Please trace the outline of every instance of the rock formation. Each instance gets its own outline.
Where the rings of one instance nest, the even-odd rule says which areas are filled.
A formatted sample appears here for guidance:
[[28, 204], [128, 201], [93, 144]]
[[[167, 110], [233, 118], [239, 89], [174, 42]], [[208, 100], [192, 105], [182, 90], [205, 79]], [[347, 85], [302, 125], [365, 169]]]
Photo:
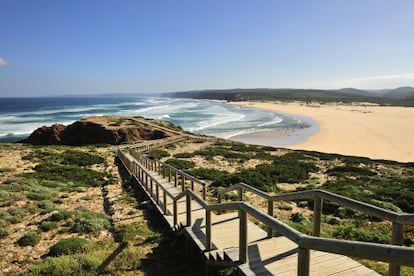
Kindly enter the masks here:
[[114, 116], [96, 116], [77, 121], [67, 126], [56, 124], [49, 127], [43, 126], [37, 129], [26, 139], [20, 142], [38, 145], [72, 145], [76, 146], [92, 144], [110, 144], [117, 145], [125, 142], [158, 139], [167, 137], [171, 135], [167, 131], [158, 128], [152, 124], [143, 123], [143, 120], [137, 120], [133, 118]]

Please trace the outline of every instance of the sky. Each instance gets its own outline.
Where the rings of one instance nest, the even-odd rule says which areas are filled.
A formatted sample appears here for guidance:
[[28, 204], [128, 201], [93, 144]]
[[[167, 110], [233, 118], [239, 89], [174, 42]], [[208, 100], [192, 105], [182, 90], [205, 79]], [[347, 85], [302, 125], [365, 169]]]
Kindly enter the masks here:
[[315, 88], [330, 89], [348, 87], [367, 89], [395, 88], [401, 86], [414, 86], [414, 0], [291, 0], [121, 0], [0, 0], [0, 97], [120, 93], [149, 93], [206, 89], [251, 88]]

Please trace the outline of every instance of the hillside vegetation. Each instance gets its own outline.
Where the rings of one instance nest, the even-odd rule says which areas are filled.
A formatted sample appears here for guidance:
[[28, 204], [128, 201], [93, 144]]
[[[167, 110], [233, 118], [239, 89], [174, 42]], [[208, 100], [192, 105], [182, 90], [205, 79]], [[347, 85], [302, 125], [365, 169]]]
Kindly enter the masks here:
[[414, 106], [414, 88], [410, 87], [401, 87], [401, 88], [379, 91], [370, 91], [348, 88], [336, 90], [299, 89], [239, 89], [217, 90], [209, 90], [193, 91], [168, 93], [164, 96], [172, 97], [176, 97], [200, 99], [212, 99], [232, 101], [300, 101], [304, 102], [335, 103], [341, 102], [344, 103], [364, 103], [368, 102], [383, 105], [408, 106]]

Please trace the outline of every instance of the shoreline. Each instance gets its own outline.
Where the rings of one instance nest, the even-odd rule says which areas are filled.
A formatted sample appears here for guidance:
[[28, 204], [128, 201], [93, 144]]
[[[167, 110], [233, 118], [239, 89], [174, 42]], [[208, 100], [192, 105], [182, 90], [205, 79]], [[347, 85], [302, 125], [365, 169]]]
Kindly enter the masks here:
[[318, 122], [307, 116], [297, 115], [277, 111], [279, 112], [276, 113], [286, 116], [297, 119], [307, 124], [309, 127], [297, 128], [276, 128], [272, 130], [255, 131], [253, 132], [242, 134], [232, 136], [227, 139], [231, 140], [246, 143], [277, 147], [287, 147], [292, 146], [303, 143], [310, 137], [316, 134], [319, 130], [319, 126]]
[[[382, 106], [368, 104], [360, 104], [356, 105], [348, 104], [311, 104], [300, 102], [283, 103], [279, 102], [223, 102], [223, 104], [229, 104], [261, 109], [283, 114], [287, 114], [292, 117], [299, 117], [310, 118], [317, 123], [317, 131], [301, 141], [293, 139], [293, 143], [283, 146], [290, 149], [309, 150], [355, 156], [368, 157], [374, 159], [384, 159], [402, 162], [414, 162], [414, 107]], [[281, 133], [269, 132], [265, 133], [257, 132], [244, 135], [242, 142], [255, 143], [262, 141], [272, 141], [280, 138]], [[282, 139], [289, 139], [293, 136], [289, 135]]]

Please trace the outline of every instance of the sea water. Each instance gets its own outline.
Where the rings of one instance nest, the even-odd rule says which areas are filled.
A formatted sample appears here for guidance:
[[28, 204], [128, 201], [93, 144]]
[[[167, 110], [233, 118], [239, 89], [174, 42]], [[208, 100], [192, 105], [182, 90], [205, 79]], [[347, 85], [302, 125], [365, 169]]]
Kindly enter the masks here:
[[154, 119], [164, 120], [180, 126], [185, 130], [196, 133], [215, 136], [223, 138], [229, 138], [245, 134], [278, 129], [295, 130], [307, 129], [311, 124], [304, 119], [284, 114], [215, 102], [201, 100], [177, 98], [139, 96], [104, 96], [60, 97], [18, 98], [0, 98], [0, 142], [15, 141], [27, 137], [32, 131], [44, 125], [48, 126], [58, 123], [67, 125], [79, 119], [91, 116], [108, 115], [133, 116], [142, 116]]

